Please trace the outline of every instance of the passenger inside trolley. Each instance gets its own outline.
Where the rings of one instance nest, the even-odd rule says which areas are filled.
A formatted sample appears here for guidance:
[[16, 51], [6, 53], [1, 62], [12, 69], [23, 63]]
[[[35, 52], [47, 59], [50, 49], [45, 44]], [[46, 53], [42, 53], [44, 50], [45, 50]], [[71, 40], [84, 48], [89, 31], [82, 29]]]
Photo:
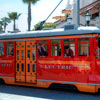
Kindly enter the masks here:
[[72, 48], [71, 50], [69, 45], [65, 45], [64, 50], [65, 48], [65, 57], [69, 58], [73, 57], [73, 53]]
[[100, 39], [96, 39], [98, 40], [98, 51], [97, 58], [100, 58], [99, 54], [100, 56]]
[[0, 47], [0, 56], [4, 56], [4, 47]]
[[7, 49], [7, 55], [9, 56], [13, 56], [13, 47], [12, 46], [8, 46]]
[[37, 44], [38, 50], [38, 55], [42, 57], [47, 56], [48, 56], [48, 54], [46, 49], [44, 45]]

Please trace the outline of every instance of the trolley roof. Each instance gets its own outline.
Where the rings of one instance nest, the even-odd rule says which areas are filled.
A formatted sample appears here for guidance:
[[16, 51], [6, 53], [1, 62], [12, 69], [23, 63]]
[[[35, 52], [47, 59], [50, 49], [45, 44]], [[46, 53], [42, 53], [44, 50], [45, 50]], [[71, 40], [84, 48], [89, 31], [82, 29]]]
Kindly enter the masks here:
[[36, 31], [28, 32], [14, 33], [4, 33], [0, 34], [0, 40], [5, 39], [12, 39], [27, 38], [40, 37], [44, 37], [57, 36], [61, 36], [76, 35], [91, 34], [100, 34], [100, 29], [96, 27], [79, 27], [78, 29], [74, 29], [68, 30], [60, 29], [46, 30]]

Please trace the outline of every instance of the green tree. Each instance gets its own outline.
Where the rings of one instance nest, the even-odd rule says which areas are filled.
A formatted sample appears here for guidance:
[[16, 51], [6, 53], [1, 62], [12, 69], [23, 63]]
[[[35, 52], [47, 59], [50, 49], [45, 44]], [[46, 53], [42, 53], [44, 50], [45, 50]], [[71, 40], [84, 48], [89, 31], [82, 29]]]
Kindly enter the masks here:
[[16, 20], [18, 20], [18, 19], [21, 14], [19, 12], [19, 14], [16, 12], [11, 12], [13, 13], [8, 13], [9, 18], [13, 21], [13, 31], [15, 31], [16, 27]]
[[28, 4], [28, 31], [32, 30], [31, 29], [31, 4], [35, 4], [38, 3], [36, 2], [40, 0], [24, 0], [23, 0], [23, 2]]
[[56, 24], [45, 24], [44, 23], [43, 28], [56, 28]]
[[40, 22], [38, 22], [38, 23], [34, 25], [34, 29], [32, 30], [36, 30], [40, 24]]
[[4, 28], [4, 33], [6, 30], [6, 26], [9, 25], [7, 24], [11, 22], [9, 18], [7, 17], [3, 17], [5, 18], [1, 18], [1, 20], [3, 24]]
[[[45, 28], [56, 28], [56, 24], [44, 24], [42, 28], [42, 29]], [[36, 30], [39, 25], [40, 25], [40, 22], [38, 22], [35, 26], [34, 24], [34, 29], [32, 30]]]

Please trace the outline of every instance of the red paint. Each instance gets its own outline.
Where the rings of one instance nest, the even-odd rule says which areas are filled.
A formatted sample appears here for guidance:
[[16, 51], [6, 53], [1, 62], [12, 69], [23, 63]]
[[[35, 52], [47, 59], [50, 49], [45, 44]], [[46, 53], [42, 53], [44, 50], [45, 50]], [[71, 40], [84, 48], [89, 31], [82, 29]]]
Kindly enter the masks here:
[[7, 56], [7, 51], [6, 53], [7, 48], [6, 50], [7, 46], [6, 43], [8, 42], [4, 42], [4, 56], [0, 56], [0, 76], [13, 77], [15, 77], [15, 42], [12, 43], [14, 44], [10, 46], [13, 46], [13, 51], [14, 55], [12, 56]]
[[[59, 56], [51, 56], [51, 44], [50, 40], [48, 41], [50, 44], [48, 44], [48, 48], [49, 56], [47, 57], [41, 57], [37, 56], [37, 79], [46, 80], [63, 81], [73, 82], [88, 83], [93, 83], [93, 81], [91, 81], [91, 77], [90, 76], [94, 74], [99, 76], [100, 76], [100, 66], [99, 64], [98, 66], [96, 61], [100, 61], [100, 59], [96, 59], [95, 52], [95, 48], [97, 48], [97, 45], [95, 45], [96, 38], [90, 37], [92, 38], [88, 38], [90, 39], [89, 45], [90, 43], [90, 56], [78, 56], [78, 40], [79, 39], [75, 38], [75, 56], [72, 58], [64, 58], [64, 51], [63, 53], [64, 47], [64, 41], [65, 40], [61, 39], [61, 54], [60, 58]], [[81, 63], [88, 62], [90, 67], [87, 71], [87, 69], [82, 70], [82, 68], [80, 71], [80, 68], [72, 64], [62, 64], [63, 61], [67, 62], [69, 61], [74, 62], [78, 62], [76, 63], [80, 62]], [[46, 61], [44, 62], [52, 61], [50, 62], [54, 61], [57, 63], [55, 64], [56, 63], [49, 64], [49, 63], [47, 64], [43, 63], [45, 64], [40, 64], [40, 61]], [[72, 67], [67, 69], [65, 68], [66, 69], [61, 69], [61, 66], [70, 66]], [[56, 67], [55, 66], [60, 66], [60, 68]], [[40, 65], [44, 65], [42, 66], [40, 68]], [[52, 66], [54, 66], [54, 67], [53, 69]], [[37, 42], [38, 44], [38, 41]], [[38, 56], [38, 53], [37, 54]], [[45, 66], [47, 67], [44, 67]], [[99, 83], [100, 85], [100, 82]]]

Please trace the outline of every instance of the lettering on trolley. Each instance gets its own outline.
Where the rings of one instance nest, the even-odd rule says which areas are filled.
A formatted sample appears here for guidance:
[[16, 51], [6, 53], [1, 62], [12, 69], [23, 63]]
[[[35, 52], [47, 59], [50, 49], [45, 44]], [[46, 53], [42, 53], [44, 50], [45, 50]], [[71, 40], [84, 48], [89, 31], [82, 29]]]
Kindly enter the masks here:
[[69, 65], [50, 65], [44, 64], [39, 66], [41, 67], [39, 68], [44, 69], [64, 69], [69, 70], [67, 69], [72, 69], [73, 66]]

